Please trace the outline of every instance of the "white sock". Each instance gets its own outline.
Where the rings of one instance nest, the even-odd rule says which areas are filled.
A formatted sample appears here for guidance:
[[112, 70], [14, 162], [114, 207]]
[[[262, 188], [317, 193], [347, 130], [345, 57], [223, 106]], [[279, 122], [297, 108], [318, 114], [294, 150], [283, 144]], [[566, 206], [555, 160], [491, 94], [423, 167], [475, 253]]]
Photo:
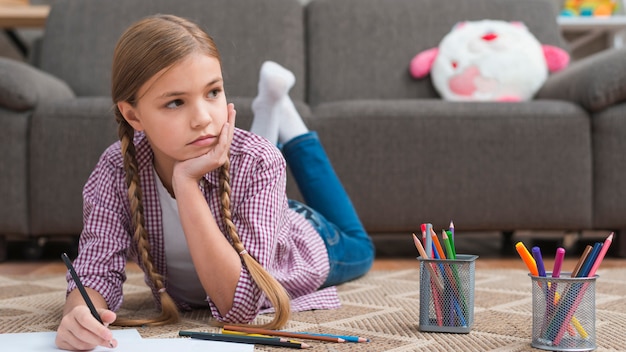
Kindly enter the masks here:
[[307, 127], [304, 123], [293, 102], [288, 95], [285, 95], [279, 102], [273, 112], [275, 114], [279, 116], [280, 121], [279, 123], [278, 140], [281, 144], [285, 144], [294, 138], [308, 132], [309, 131]]
[[252, 108], [254, 116], [250, 131], [267, 139], [274, 144], [278, 142], [279, 128], [279, 115], [274, 114], [274, 110], [278, 103], [284, 96], [288, 96], [288, 92], [295, 83], [295, 77], [293, 73], [274, 62], [270, 61], [266, 61], [261, 65], [258, 87], [258, 94], [252, 102]]

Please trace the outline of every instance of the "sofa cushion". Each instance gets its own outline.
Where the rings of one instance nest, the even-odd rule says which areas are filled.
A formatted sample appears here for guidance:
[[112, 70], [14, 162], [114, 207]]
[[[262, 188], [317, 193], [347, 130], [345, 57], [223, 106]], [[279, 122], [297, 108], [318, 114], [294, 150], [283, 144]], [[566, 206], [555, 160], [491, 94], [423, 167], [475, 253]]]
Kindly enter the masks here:
[[594, 227], [601, 229], [626, 229], [626, 183], [626, 137], [626, 102], [612, 107], [594, 115], [592, 119], [593, 142], [594, 178]]
[[567, 69], [552, 75], [537, 94], [538, 99], [555, 99], [571, 101], [580, 105], [591, 112], [598, 112], [617, 103], [626, 101], [626, 53], [626, 48], [603, 51], [575, 62]]
[[308, 124], [318, 132], [328, 154], [366, 228], [371, 232], [416, 232], [423, 221], [446, 224], [452, 219], [466, 230], [545, 229], [582, 229], [591, 227], [592, 177], [591, 132], [588, 114], [576, 104], [559, 101], [534, 101], [518, 103], [469, 102], [447, 102], [436, 99], [406, 100], [357, 100], [322, 104], [313, 109], [314, 118]]
[[74, 97], [73, 93], [65, 83], [47, 73], [41, 71], [25, 63], [6, 58], [0, 57], [0, 107], [16, 111], [24, 111], [33, 109], [41, 100], [60, 99]]
[[106, 97], [83, 97], [60, 103], [41, 103], [32, 115], [31, 134], [28, 147], [30, 152], [29, 198], [31, 235], [62, 234], [79, 234], [82, 228], [82, 188], [104, 149], [117, 140], [117, 128], [110, 98]]
[[0, 211], [0, 234], [24, 234], [28, 233], [28, 182], [28, 138], [30, 112], [20, 112], [10, 111], [0, 108], [0, 149], [2, 153], [0, 160]]

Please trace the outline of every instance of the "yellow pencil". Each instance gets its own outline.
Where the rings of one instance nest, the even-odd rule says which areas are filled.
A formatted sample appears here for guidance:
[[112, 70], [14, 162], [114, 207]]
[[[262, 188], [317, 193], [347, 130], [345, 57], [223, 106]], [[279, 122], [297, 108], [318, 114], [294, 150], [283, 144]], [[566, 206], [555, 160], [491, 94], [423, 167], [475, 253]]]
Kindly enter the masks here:
[[[571, 320], [571, 322], [574, 327], [578, 332], [583, 339], [587, 339], [588, 338], [588, 334], [585, 330], [582, 325], [577, 318], [573, 316]], [[555, 292], [555, 300], [554, 304], [556, 305], [560, 299], [560, 294], [557, 292]], [[568, 328], [568, 332], [570, 332], [570, 335], [574, 335], [570, 328]]]
[[[270, 338], [274, 338], [274, 336], [267, 335], [263, 334], [253, 333], [248, 333], [235, 331], [222, 329], [221, 332], [222, 334], [235, 335], [251, 336], [256, 337]], [[287, 339], [283, 339], [286, 341], [287, 341]]]

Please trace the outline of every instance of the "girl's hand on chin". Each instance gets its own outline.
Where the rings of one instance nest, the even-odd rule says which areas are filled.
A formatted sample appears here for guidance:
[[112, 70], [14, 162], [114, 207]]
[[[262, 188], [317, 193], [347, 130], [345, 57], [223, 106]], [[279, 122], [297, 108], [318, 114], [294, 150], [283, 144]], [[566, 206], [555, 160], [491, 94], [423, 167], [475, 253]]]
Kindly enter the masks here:
[[215, 147], [208, 151], [207, 153], [194, 158], [178, 162], [174, 165], [173, 184], [176, 178], [181, 177], [194, 180], [194, 182], [198, 180], [204, 175], [222, 166], [228, 160], [228, 155], [234, 132], [236, 112], [232, 103], [229, 103], [227, 107], [228, 111], [228, 120], [223, 126], [219, 136], [218, 142]]

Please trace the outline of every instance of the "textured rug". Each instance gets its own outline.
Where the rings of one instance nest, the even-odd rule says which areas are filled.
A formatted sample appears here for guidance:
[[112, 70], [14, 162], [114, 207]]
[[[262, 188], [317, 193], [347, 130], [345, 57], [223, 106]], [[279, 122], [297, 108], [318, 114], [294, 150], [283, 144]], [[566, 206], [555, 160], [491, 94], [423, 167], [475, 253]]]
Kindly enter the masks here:
[[[356, 281], [340, 286], [339, 290], [343, 306], [337, 310], [294, 313], [287, 329], [294, 331], [303, 331], [365, 336], [372, 340], [368, 343], [335, 343], [308, 341], [313, 347], [308, 351], [443, 351], [541, 351], [531, 347], [531, 280], [524, 270], [498, 270], [476, 269], [474, 323], [469, 334], [419, 332], [419, 272], [417, 268], [397, 271], [373, 271]], [[61, 315], [66, 282], [62, 276], [46, 276], [12, 277], [0, 276], [0, 333], [55, 331]], [[626, 351], [626, 269], [600, 269], [596, 287], [596, 337], [597, 351]], [[131, 272], [125, 287], [125, 303], [119, 314], [137, 317], [150, 316], [154, 313], [152, 298], [143, 282], [142, 273]], [[139, 328], [139, 333], [145, 338], [176, 338], [179, 330], [218, 331], [206, 325], [210, 318], [207, 311], [193, 311], [185, 314], [179, 324], [156, 328]], [[257, 346], [254, 351], [283, 351], [286, 349]], [[260, 316], [257, 322], [268, 320], [269, 316]]]

